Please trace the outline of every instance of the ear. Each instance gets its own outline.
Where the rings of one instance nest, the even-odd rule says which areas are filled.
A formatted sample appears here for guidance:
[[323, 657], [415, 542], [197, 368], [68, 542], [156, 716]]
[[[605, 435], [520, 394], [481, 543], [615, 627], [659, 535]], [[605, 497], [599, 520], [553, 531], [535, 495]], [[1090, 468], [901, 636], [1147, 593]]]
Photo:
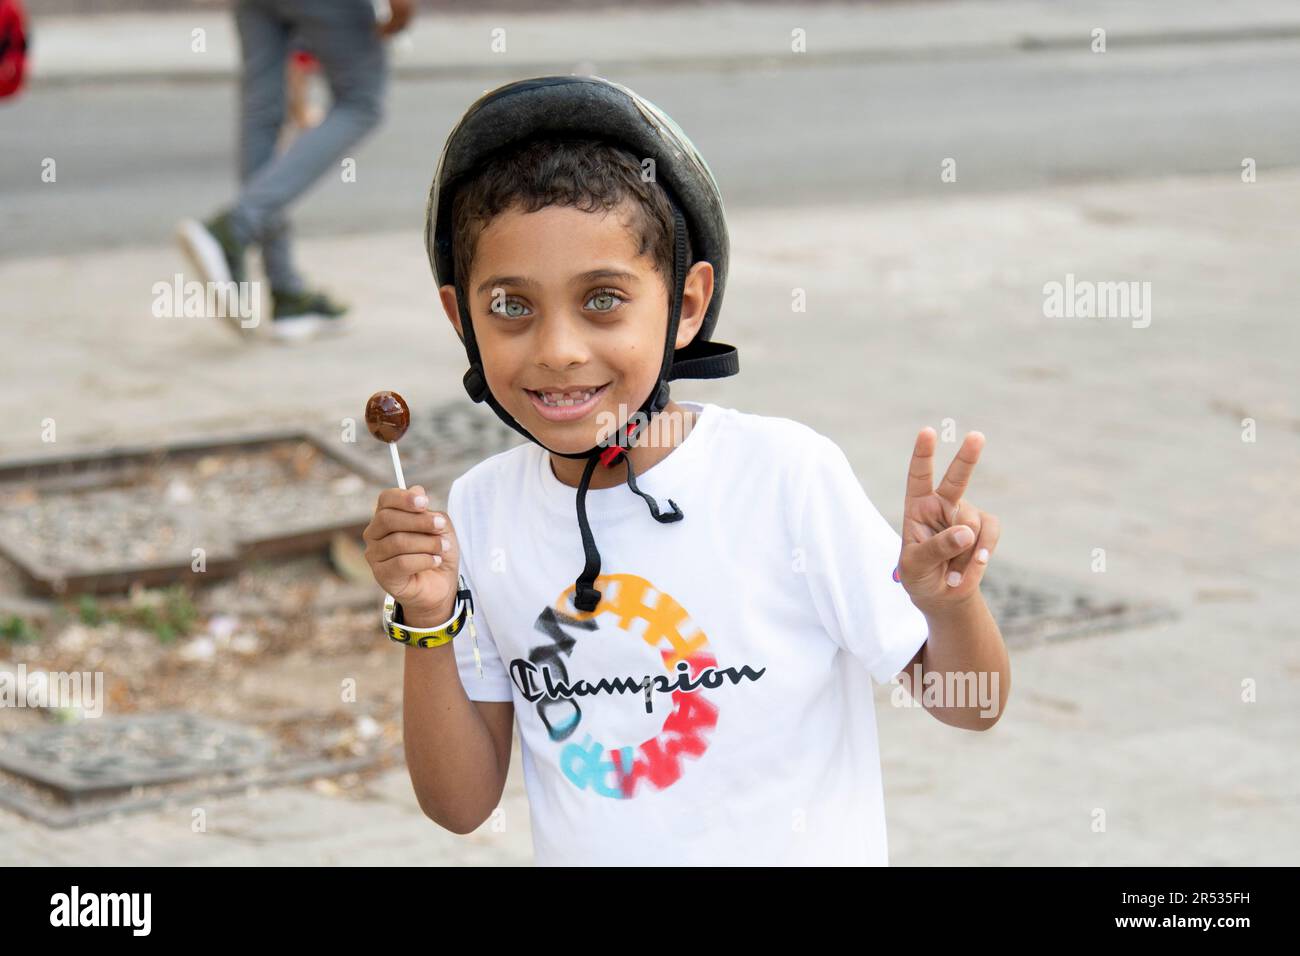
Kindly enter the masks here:
[[674, 349], [682, 349], [694, 339], [702, 325], [712, 297], [714, 281], [714, 274], [712, 264], [702, 259], [695, 263], [688, 272], [684, 285], [681, 310]]
[[443, 309], [460, 339], [464, 344], [464, 336], [457, 304], [456, 292], [453, 283], [439, 287], [439, 295]]

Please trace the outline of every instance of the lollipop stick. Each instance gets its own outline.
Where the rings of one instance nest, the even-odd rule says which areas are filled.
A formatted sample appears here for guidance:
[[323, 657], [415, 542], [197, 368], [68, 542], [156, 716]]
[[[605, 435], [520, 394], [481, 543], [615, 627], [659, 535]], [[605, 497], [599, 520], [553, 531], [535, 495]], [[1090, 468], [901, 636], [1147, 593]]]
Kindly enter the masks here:
[[477, 638], [476, 629], [473, 622], [472, 612], [469, 619], [469, 628], [473, 643], [473, 653], [478, 674], [481, 679], [483, 677], [483, 673], [480, 654], [477, 642]]
[[389, 445], [398, 486], [403, 489], [407, 488], [403, 473], [396, 442], [390, 442]]

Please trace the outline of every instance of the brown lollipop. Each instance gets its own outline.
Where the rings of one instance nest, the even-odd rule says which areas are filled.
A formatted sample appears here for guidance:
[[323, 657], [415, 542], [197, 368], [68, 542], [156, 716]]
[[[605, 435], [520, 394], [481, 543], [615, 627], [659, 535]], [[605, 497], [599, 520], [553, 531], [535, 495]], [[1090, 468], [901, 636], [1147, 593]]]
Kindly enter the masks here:
[[374, 393], [366, 403], [365, 418], [370, 433], [377, 439], [389, 445], [392, 456], [394, 468], [399, 487], [406, 488], [396, 444], [407, 431], [410, 421], [409, 407], [405, 400], [396, 392], [385, 390]]

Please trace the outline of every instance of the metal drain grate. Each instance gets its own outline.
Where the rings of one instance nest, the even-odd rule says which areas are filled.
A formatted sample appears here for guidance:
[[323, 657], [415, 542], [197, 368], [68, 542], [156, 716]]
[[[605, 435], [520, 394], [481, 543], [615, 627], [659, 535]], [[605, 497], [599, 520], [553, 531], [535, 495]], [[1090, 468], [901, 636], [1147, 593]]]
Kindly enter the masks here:
[[1021, 647], [1061, 641], [1133, 628], [1176, 618], [1177, 614], [1172, 609], [1153, 602], [1140, 602], [1098, 593], [1087, 593], [1071, 582], [1002, 564], [987, 571], [981, 583], [981, 590], [992, 613], [998, 623], [1008, 647]]
[[185, 712], [166, 712], [126, 717], [92, 719], [8, 736], [0, 741], [0, 804], [50, 827], [66, 827], [118, 814], [195, 803], [213, 796], [259, 787], [301, 782], [363, 769], [379, 760], [378, 752], [341, 760], [285, 748], [257, 728]]
[[369, 519], [377, 489], [329, 447], [297, 432], [177, 443], [163, 447], [95, 450], [62, 457], [0, 463], [0, 553], [14, 564], [30, 589], [48, 596], [124, 590], [135, 582], [148, 586], [183, 581], [208, 581], [235, 573], [249, 560], [322, 551], [336, 533], [359, 535]]

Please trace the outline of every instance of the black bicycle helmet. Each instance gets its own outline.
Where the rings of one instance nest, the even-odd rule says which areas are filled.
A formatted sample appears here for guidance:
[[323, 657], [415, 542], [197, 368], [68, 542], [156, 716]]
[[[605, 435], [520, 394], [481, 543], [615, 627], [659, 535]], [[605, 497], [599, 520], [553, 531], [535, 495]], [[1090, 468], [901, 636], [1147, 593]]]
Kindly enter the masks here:
[[[425, 247], [438, 285], [454, 284], [469, 367], [462, 381], [473, 402], [486, 402], [503, 422], [552, 454], [588, 461], [577, 491], [577, 514], [587, 563], [576, 581], [574, 603], [579, 610], [594, 612], [601, 596], [593, 584], [600, 571], [600, 556], [586, 516], [585, 497], [597, 462], [611, 468], [620, 459], [626, 463], [629, 489], [644, 498], [655, 521], [665, 523], [683, 519], [683, 513], [670, 498], [671, 511], [663, 513], [654, 498], [638, 489], [627, 451], [648, 419], [668, 405], [671, 380], [721, 378], [739, 372], [736, 348], [710, 340], [721, 307], [729, 258], [729, 240], [720, 192], [709, 167], [683, 131], [655, 105], [624, 86], [597, 76], [541, 76], [509, 83], [484, 94], [466, 112], [447, 138], [440, 156], [426, 206]], [[488, 389], [469, 313], [465, 288], [468, 277], [454, 274], [452, 206], [456, 190], [494, 154], [519, 147], [532, 138], [559, 134], [595, 137], [626, 149], [639, 158], [653, 158], [657, 183], [665, 190], [674, 218], [674, 260], [670, 312], [663, 357], [657, 383], [638, 410], [605, 441], [582, 453], [555, 452], [541, 443], [508, 413]], [[689, 235], [696, 258], [712, 263], [715, 288], [700, 330], [686, 347], [674, 350], [685, 278], [692, 263], [687, 262], [686, 240]]]

